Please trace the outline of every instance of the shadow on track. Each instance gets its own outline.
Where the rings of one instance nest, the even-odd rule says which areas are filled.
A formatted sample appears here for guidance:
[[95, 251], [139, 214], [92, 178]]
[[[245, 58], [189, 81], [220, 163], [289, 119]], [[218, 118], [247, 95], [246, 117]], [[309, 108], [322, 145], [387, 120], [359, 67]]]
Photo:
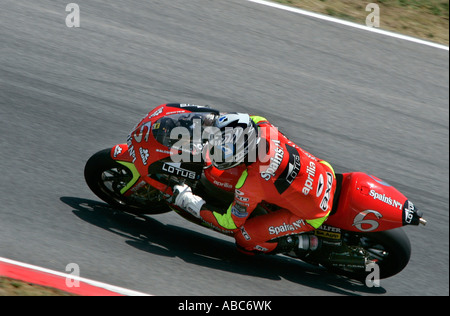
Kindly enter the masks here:
[[[373, 295], [386, 293], [385, 289], [381, 287], [368, 288], [364, 284], [328, 272], [324, 269], [284, 256], [246, 256], [237, 251], [231, 237], [230, 242], [180, 227], [161, 223], [155, 219], [144, 216], [140, 217], [112, 209], [111, 207], [104, 203], [92, 200], [73, 197], [60, 197], [61, 201], [73, 208], [72, 212], [79, 218], [91, 224], [126, 238], [126, 243], [131, 246], [154, 255], [180, 258], [188, 263], [228, 272], [273, 280], [285, 279], [305, 286], [340, 295], [362, 295], [366, 294]], [[209, 232], [205, 228], [205, 233]]]

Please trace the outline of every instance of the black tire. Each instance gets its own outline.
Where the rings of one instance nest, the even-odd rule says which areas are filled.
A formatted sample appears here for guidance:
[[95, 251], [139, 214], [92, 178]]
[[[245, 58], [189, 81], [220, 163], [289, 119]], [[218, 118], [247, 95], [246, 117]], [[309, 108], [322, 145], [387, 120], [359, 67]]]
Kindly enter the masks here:
[[[126, 212], [136, 214], [159, 214], [171, 211], [165, 202], [151, 201], [141, 201], [132, 197], [126, 197], [120, 194], [120, 184], [129, 182], [132, 178], [132, 173], [130, 169], [111, 158], [111, 147], [100, 151], [91, 156], [85, 166], [84, 173], [85, 181], [94, 194], [114, 208]], [[110, 173], [110, 178], [107, 180], [104, 173]], [[106, 184], [111, 181], [110, 185]]]
[[[399, 229], [371, 233], [357, 234], [360, 238], [360, 246], [364, 248], [370, 254], [369, 259], [374, 260], [379, 267], [380, 279], [383, 279], [391, 277], [402, 271], [407, 265], [410, 259], [411, 253], [411, 246], [409, 238], [402, 229], [398, 228]], [[334, 272], [362, 281], [364, 281], [371, 271], [361, 271], [355, 272], [336, 269]]]
[[409, 262], [411, 254], [411, 246], [409, 238], [401, 228], [393, 230], [378, 232], [372, 234], [368, 234], [365, 237], [374, 242], [377, 242], [384, 247], [388, 255], [382, 260], [378, 262], [380, 269], [380, 278], [388, 278], [402, 271], [406, 267]]

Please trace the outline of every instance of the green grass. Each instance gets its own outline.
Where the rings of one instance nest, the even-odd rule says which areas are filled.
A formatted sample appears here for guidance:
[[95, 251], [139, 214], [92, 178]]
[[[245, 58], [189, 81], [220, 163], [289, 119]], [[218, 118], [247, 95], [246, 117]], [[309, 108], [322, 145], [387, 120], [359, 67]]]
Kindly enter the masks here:
[[369, 1], [351, 0], [273, 0], [273, 1], [297, 7], [314, 12], [328, 15], [360, 24], [365, 24], [366, 17], [370, 12], [366, 11], [366, 6], [370, 3], [375, 3], [379, 5], [380, 11], [380, 28], [391, 31], [448, 45], [449, 43], [449, 1], [439, 0], [373, 0]]
[[46, 287], [25, 282], [4, 277], [0, 277], [0, 296], [74, 296], [74, 295], [54, 288]]

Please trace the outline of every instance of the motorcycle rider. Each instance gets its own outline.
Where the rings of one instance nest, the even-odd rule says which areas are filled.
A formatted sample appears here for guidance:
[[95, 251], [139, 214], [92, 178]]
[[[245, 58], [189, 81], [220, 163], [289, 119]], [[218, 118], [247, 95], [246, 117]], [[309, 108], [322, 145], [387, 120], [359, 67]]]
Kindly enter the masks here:
[[[218, 210], [208, 204], [199, 196], [193, 194], [191, 188], [185, 184], [174, 186], [174, 204], [183, 209], [219, 230], [226, 231], [233, 235], [238, 249], [245, 254], [266, 253], [272, 254], [281, 253], [313, 251], [319, 247], [319, 240], [312, 234], [303, 234], [319, 228], [326, 220], [332, 208], [336, 184], [334, 171], [330, 164], [313, 156], [292, 142], [265, 118], [241, 113], [229, 113], [217, 117], [213, 125], [220, 131], [218, 142], [210, 141], [205, 148], [213, 166], [220, 170], [232, 168], [242, 168], [242, 173], [234, 189], [234, 199], [227, 209]], [[276, 206], [275, 210], [263, 215], [249, 218], [260, 202]]]

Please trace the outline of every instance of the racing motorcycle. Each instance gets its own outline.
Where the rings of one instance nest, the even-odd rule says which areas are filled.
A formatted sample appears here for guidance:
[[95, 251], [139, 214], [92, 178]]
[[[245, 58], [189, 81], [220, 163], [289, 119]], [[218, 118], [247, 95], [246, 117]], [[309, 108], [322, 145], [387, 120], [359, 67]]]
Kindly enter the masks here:
[[[171, 139], [171, 133], [175, 127], [183, 127], [192, 133], [192, 128], [197, 122], [203, 125], [221, 113], [208, 107], [185, 104], [163, 104], [148, 113], [132, 131], [129, 136], [126, 144], [121, 144], [99, 151], [89, 158], [85, 166], [84, 175], [89, 188], [101, 199], [117, 210], [138, 215], [154, 215], [174, 211], [191, 222], [213, 229], [211, 226], [173, 204], [173, 187], [177, 184], [188, 184], [192, 189], [194, 194], [201, 196], [207, 203], [226, 209], [233, 200], [235, 186], [243, 170], [236, 168], [225, 170], [218, 170], [206, 159], [199, 159], [204, 139], [200, 139], [197, 143], [187, 148], [179, 145], [180, 138]], [[336, 174], [337, 186], [332, 210], [326, 222], [318, 229], [310, 233], [316, 235], [321, 241], [321, 247], [315, 251], [310, 251], [294, 255], [299, 259], [310, 264], [319, 265], [334, 273], [346, 276], [363, 281], [372, 270], [367, 268], [377, 264], [380, 279], [390, 277], [402, 271], [409, 262], [411, 251], [411, 244], [406, 234], [400, 227], [407, 225], [425, 225], [426, 221], [413, 203], [394, 187], [377, 177], [360, 172]], [[276, 211], [276, 207], [263, 202], [252, 212], [251, 217]], [[189, 159], [174, 162], [174, 153], [189, 154]]]

